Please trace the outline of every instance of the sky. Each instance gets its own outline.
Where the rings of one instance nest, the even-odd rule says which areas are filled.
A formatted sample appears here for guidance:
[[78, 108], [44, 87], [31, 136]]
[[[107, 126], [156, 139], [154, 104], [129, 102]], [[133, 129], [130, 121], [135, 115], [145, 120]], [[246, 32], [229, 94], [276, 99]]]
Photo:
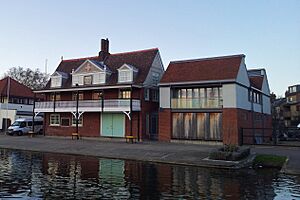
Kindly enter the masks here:
[[300, 83], [300, 0], [222, 0], [203, 1], [199, 0], [184, 0], [180, 1], [172, 0], [154, 0], [148, 1], [134, 0], [112, 0], [106, 1], [94, 0], [0, 0], [0, 76], [10, 68], [20, 66], [45, 71], [45, 62], [47, 58], [47, 73], [53, 73], [61, 59], [61, 55], [65, 59], [77, 58], [97, 55], [100, 49], [100, 38], [108, 38], [110, 42], [110, 52], [114, 53], [138, 50], [157, 47], [160, 51], [164, 66], [166, 69], [170, 61], [239, 54], [245, 54], [247, 68], [266, 68], [270, 87], [275, 94], [283, 96], [288, 86]]

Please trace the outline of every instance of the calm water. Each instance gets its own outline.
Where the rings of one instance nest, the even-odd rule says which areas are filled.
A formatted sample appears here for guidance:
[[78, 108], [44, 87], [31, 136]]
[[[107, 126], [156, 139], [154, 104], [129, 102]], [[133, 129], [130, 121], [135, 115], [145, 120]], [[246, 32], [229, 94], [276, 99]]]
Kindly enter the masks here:
[[192, 167], [177, 166], [171, 165], [119, 160], [101, 159], [95, 157], [75, 156], [57, 154], [41, 153], [7, 150], [0, 150], [0, 199], [300, 199], [300, 177], [280, 174], [275, 170], [247, 170], [239, 171], [217, 170]]

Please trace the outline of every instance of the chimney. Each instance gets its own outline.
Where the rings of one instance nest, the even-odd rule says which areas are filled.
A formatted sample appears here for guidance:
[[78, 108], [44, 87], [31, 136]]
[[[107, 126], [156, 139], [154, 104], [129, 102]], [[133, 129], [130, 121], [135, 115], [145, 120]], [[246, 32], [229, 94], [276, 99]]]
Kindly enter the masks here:
[[105, 59], [109, 54], [109, 41], [106, 37], [106, 39], [101, 39], [101, 51], [99, 52], [99, 56], [101, 61], [104, 61]]

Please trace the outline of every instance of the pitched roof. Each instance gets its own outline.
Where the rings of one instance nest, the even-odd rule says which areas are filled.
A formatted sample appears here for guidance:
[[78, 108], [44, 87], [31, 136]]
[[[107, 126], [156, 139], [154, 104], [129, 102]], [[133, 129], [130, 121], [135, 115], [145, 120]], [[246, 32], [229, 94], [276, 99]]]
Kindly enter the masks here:
[[[154, 49], [150, 49], [121, 53], [109, 54], [103, 62], [109, 68], [112, 72], [106, 84], [104, 85], [115, 85], [118, 83], [117, 78], [118, 77], [117, 73], [117, 69], [126, 63], [133, 66], [138, 69], [138, 73], [134, 80], [133, 84], [142, 84], [145, 80], [148, 74], [158, 50], [157, 48], [152, 48]], [[94, 57], [89, 57], [74, 59], [66, 60], [62, 60], [58, 67], [57, 67], [56, 71], [63, 72], [68, 74], [68, 79], [63, 82], [62, 88], [72, 88], [72, 82], [70, 73], [74, 70], [76, 71], [77, 68], [88, 59], [93, 62], [102, 62], [101, 58], [98, 56]], [[47, 85], [44, 89], [50, 89], [50, 80]], [[88, 87], [87, 85], [83, 87]]]
[[208, 58], [191, 60], [175, 61], [170, 63], [160, 82], [161, 83], [189, 82], [209, 81], [214, 80], [221, 80], [236, 79], [242, 59], [245, 55], [231, 55], [233, 56], [228, 56]]
[[264, 78], [263, 76], [249, 76], [250, 84], [251, 86], [256, 88], [260, 90], [262, 89], [262, 86]]
[[34, 96], [34, 95], [31, 89], [28, 87], [20, 83], [12, 78], [7, 77], [1, 80], [0, 81], [0, 92], [1, 96], [7, 96], [8, 79], [10, 79], [10, 84], [9, 95], [11, 96], [20, 97], [33, 98]]

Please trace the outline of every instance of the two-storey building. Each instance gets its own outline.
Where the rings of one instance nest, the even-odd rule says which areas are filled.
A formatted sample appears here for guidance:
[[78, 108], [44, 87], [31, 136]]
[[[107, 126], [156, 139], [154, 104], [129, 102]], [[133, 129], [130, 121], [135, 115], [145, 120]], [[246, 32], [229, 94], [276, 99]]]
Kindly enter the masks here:
[[[226, 144], [240, 144], [242, 139], [241, 134], [241, 128], [264, 128], [271, 128], [271, 117], [270, 92], [266, 73], [265, 69], [247, 70], [244, 55], [234, 55], [230, 56], [218, 57], [190, 60], [175, 61], [170, 63], [160, 82], [160, 101], [159, 124], [159, 140], [164, 141], [211, 141], [222, 142]], [[252, 130], [252, 134], [260, 134], [258, 130]]]
[[13, 123], [16, 118], [24, 117], [28, 117], [32, 116], [34, 97], [34, 95], [31, 89], [15, 80], [13, 78], [7, 77], [1, 80], [0, 81], [0, 129], [4, 131], [11, 123]]
[[36, 92], [45, 94], [46, 101], [42, 102], [36, 102], [35, 107], [35, 113], [41, 112], [45, 113], [45, 135], [70, 136], [75, 130], [78, 115], [79, 133], [81, 136], [92, 137], [123, 137], [126, 135], [131, 135], [135, 136], [139, 139], [152, 138], [157, 138], [159, 97], [158, 96], [158, 84], [164, 72], [164, 70], [158, 48], [114, 54], [109, 53], [109, 43], [108, 39], [101, 39], [101, 50], [97, 56], [67, 60], [62, 60], [58, 67], [52, 75], [50, 81], [44, 89]]

